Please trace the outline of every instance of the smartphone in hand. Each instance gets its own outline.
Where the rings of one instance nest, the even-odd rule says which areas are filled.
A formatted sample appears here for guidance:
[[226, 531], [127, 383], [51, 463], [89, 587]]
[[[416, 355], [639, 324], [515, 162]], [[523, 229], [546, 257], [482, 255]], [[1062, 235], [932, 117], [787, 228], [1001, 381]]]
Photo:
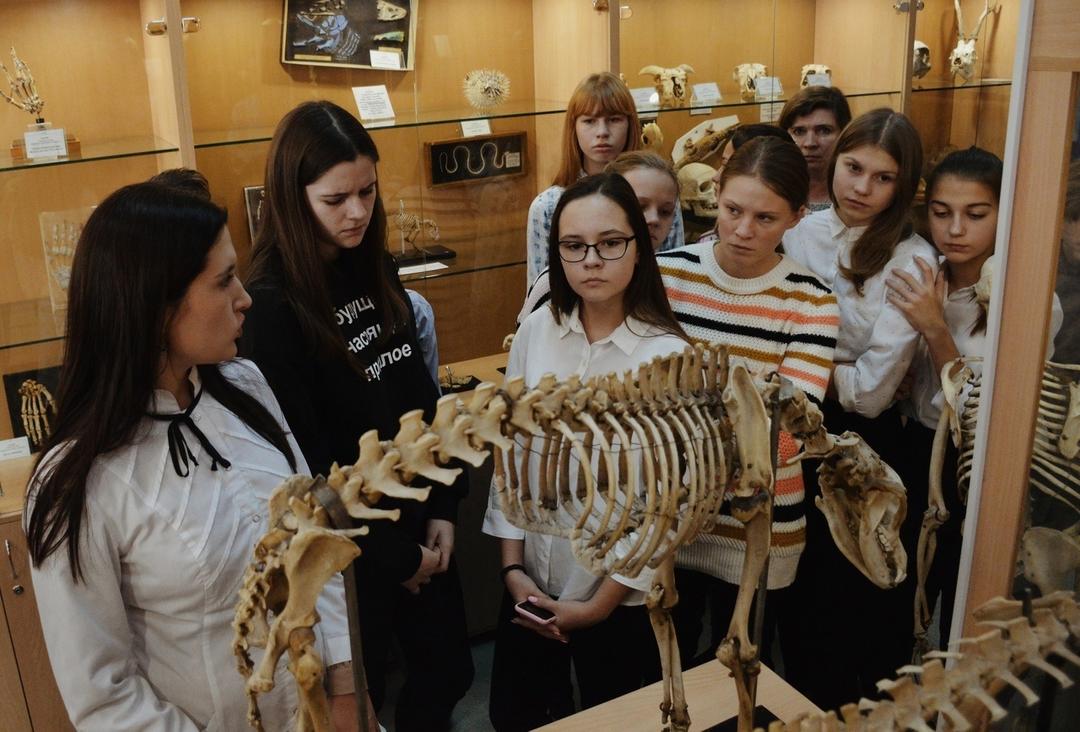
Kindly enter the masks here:
[[515, 604], [515, 610], [521, 615], [535, 622], [542, 624], [548, 624], [554, 621], [555, 617], [554, 613], [535, 604], [527, 600]]

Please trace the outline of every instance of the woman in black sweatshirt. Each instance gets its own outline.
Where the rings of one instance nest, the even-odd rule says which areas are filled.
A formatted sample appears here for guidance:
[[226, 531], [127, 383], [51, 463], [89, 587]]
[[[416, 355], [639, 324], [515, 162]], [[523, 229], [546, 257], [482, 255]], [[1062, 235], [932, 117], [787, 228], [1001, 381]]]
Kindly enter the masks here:
[[[242, 351], [262, 369], [277, 396], [311, 471], [327, 475], [332, 463], [353, 464], [358, 456], [358, 437], [373, 428], [386, 440], [396, 433], [402, 413], [421, 408], [430, 422], [438, 393], [418, 346], [413, 313], [386, 245], [387, 218], [378, 191], [378, 152], [369, 134], [353, 116], [332, 102], [304, 102], [284, 117], [275, 131], [267, 161], [264, 208], [246, 284], [253, 300], [245, 324]], [[471, 684], [473, 669], [466, 634], [462, 593], [452, 556], [456, 507], [465, 490], [465, 474], [453, 487], [435, 486], [426, 504], [383, 497], [378, 507], [401, 509], [400, 521], [371, 521], [369, 534], [357, 540], [364, 552], [354, 564], [358, 584], [363, 646], [371, 696], [377, 710], [385, 697], [385, 665], [391, 637], [396, 636], [405, 656], [408, 674], [396, 708], [396, 728], [403, 731], [448, 729], [451, 710]]]

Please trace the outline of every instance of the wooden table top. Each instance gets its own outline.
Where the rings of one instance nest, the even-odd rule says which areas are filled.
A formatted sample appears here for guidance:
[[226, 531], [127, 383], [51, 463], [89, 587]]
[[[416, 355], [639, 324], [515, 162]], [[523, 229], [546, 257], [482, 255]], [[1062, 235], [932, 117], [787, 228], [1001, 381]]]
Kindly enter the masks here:
[[[617, 730], [621, 732], [655, 732], [661, 727], [659, 706], [662, 699], [661, 684], [657, 683], [540, 728], [549, 732], [595, 732], [599, 730]], [[738, 704], [735, 684], [727, 669], [715, 659], [687, 671], [683, 676], [691, 723], [691, 732], [704, 729], [737, 716]], [[763, 706], [782, 721], [789, 721], [803, 713], [820, 713], [819, 709], [770, 669], [763, 665], [758, 679], [757, 706]]]

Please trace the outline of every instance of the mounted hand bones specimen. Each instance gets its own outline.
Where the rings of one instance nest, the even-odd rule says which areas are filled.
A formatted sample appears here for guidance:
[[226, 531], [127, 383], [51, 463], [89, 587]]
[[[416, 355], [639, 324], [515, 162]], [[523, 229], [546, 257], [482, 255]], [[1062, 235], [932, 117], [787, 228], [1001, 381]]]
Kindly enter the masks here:
[[758, 63], [744, 63], [736, 66], [733, 72], [733, 77], [738, 84], [740, 92], [740, 96], [743, 101], [755, 101], [756, 85], [755, 80], [759, 77], [767, 75], [767, 69], [766, 65]]
[[926, 44], [916, 39], [913, 44], [912, 70], [913, 78], [920, 79], [926, 76], [932, 67], [930, 55], [930, 49]]
[[480, 69], [470, 71], [464, 76], [463, 89], [466, 99], [473, 108], [483, 110], [494, 108], [505, 102], [509, 95], [510, 89], [510, 80], [503, 72], [491, 69]]
[[9, 93], [0, 89], [0, 94], [7, 102], [20, 109], [32, 115], [37, 123], [43, 123], [44, 119], [41, 114], [45, 103], [38, 94], [35, 82], [29, 68], [17, 55], [13, 46], [10, 53], [14, 70], [14, 75], [0, 62], [0, 68], [4, 73], [8, 83]]
[[685, 210], [692, 211], [695, 216], [711, 218], [716, 218], [719, 210], [716, 189], [713, 180], [717, 170], [706, 164], [694, 162], [679, 168], [677, 175], [679, 186], [679, 199], [681, 207]]
[[800, 88], [807, 88], [810, 84], [810, 75], [815, 74], [826, 75], [831, 81], [831, 69], [827, 65], [821, 64], [806, 64], [801, 68], [800, 83]]
[[72, 261], [82, 229], [94, 207], [85, 207], [71, 210], [39, 213], [39, 219], [46, 269], [49, 276], [49, 293], [53, 311], [62, 310], [67, 304], [67, 291], [70, 281]]
[[[517, 377], [502, 387], [481, 383], [466, 406], [451, 394], [440, 399], [431, 426], [424, 423], [419, 409], [403, 415], [394, 440], [380, 441], [374, 430], [362, 436], [356, 465], [333, 469], [326, 483], [355, 518], [396, 518], [373, 507], [382, 494], [424, 500], [428, 491], [404, 485], [417, 476], [448, 485], [460, 471], [438, 467], [455, 457], [477, 467], [493, 451], [494, 489], [506, 519], [522, 529], [567, 538], [578, 561], [595, 574], [637, 576], [647, 567], [658, 569], [646, 602], [658, 643], [664, 678], [663, 719], [674, 730], [688, 730], [689, 721], [670, 610], [677, 600], [674, 584], [674, 555], [677, 548], [715, 524], [727, 487], [733, 487], [732, 514], [747, 525], [748, 548], [736, 611], [721, 659], [733, 670], [740, 693], [740, 730], [750, 730], [750, 682], [758, 666], [748, 630], [750, 600], [767, 559], [774, 488], [767, 405], [771, 405], [781, 428], [803, 442], [807, 456], [822, 458], [820, 507], [841, 550], [872, 582], [887, 588], [902, 580], [906, 558], [897, 533], [907, 505], [904, 490], [893, 472], [856, 435], [830, 436], [822, 426], [820, 411], [798, 390], [776, 376], [768, 384], [756, 384], [742, 365], [729, 366], [725, 348], [702, 344], [640, 366], [636, 371], [561, 383], [549, 375], [531, 390]], [[344, 533], [333, 531], [311, 496], [309, 477], [295, 476], [278, 488], [271, 498], [271, 531], [259, 542], [237, 610], [235, 649], [251, 695], [251, 721], [258, 726], [257, 694], [272, 688], [274, 665], [287, 645], [293, 664], [318, 668], [310, 633], [318, 618], [311, 609], [326, 577], [345, 567], [357, 552]], [[326, 701], [317, 682], [301, 690], [307, 709], [321, 709]], [[321, 552], [314, 541], [300, 542], [307, 532], [316, 532], [328, 555], [320, 564], [305, 552]], [[305, 581], [280, 582], [300, 565], [316, 567]], [[268, 648], [254, 675], [248, 647], [262, 644]], [[265, 613], [272, 608], [279, 614], [268, 629]]]
[[641, 136], [641, 140], [643, 148], [660, 154], [662, 149], [664, 138], [662, 131], [658, 124], [654, 122], [648, 122], [642, 126]]
[[[907, 730], [930, 732], [939, 714], [944, 724], [935, 728], [962, 731], [987, 728], [986, 714], [993, 723], [1004, 719], [1008, 714], [995, 698], [998, 687], [1007, 684], [1022, 696], [1028, 707], [1039, 701], [1039, 695], [1019, 677], [1030, 668], [1035, 668], [1053, 678], [1064, 688], [1072, 687], [1074, 681], [1048, 658], [1056, 657], [1080, 670], [1080, 658], [1068, 648], [1069, 641], [1080, 642], [1080, 606], [1071, 593], [1058, 592], [1033, 600], [1031, 618], [1023, 616], [1022, 602], [996, 598], [974, 611], [975, 618], [992, 630], [976, 637], [961, 639], [955, 652], [931, 652], [926, 663], [899, 668], [900, 679], [878, 681], [878, 689], [889, 695], [890, 699], [877, 702], [865, 699], [844, 706], [837, 712], [800, 716], [786, 723], [777, 721], [770, 724], [767, 732], [900, 732]], [[943, 664], [946, 659], [954, 662], [947, 670]]]
[[393, 217], [393, 221], [401, 233], [402, 240], [411, 246], [415, 246], [414, 242], [422, 230], [425, 230], [428, 238], [434, 241], [438, 241], [440, 237], [438, 224], [433, 219], [426, 219], [414, 214], [406, 212], [403, 201], [399, 201], [399, 210]]
[[655, 65], [649, 65], [644, 67], [639, 71], [639, 75], [647, 75], [653, 77], [655, 88], [659, 96], [660, 108], [681, 107], [689, 106], [692, 94], [687, 79], [688, 74], [694, 73], [694, 69], [688, 64], [682, 64], [672, 68], [667, 68]]
[[957, 45], [949, 55], [950, 71], [953, 76], [959, 75], [965, 83], [971, 80], [975, 74], [974, 68], [978, 58], [976, 48], [976, 43], [984, 23], [989, 14], [1000, 7], [996, 2], [994, 7], [990, 7], [990, 0], [985, 0], [984, 11], [970, 34], [965, 33], [960, 0], [954, 0], [954, 5], [957, 18], [957, 26], [958, 38]]
[[56, 415], [56, 405], [52, 395], [44, 385], [32, 379], [28, 379], [21, 384], [18, 391], [21, 400], [20, 407], [20, 417], [22, 426], [33, 450], [39, 449], [45, 440], [51, 433], [51, 427], [49, 419], [50, 413], [54, 419]]

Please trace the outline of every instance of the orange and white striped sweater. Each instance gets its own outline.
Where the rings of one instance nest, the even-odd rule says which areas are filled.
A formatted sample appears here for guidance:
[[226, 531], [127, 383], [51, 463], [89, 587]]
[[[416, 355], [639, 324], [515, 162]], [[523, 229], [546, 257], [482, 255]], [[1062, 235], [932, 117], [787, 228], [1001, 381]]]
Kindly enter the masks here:
[[[741, 360], [756, 378], [762, 380], [776, 370], [818, 403], [823, 399], [830, 375], [839, 319], [838, 305], [830, 289], [810, 271], [785, 256], [768, 274], [750, 280], [731, 277], [716, 263], [711, 240], [656, 255], [672, 310], [690, 338], [726, 344], [733, 359]], [[768, 589], [782, 588], [793, 582], [799, 558], [805, 546], [805, 513], [804, 488], [799, 464], [777, 470], [768, 581]], [[746, 548], [743, 525], [730, 515], [727, 503], [713, 532], [678, 550], [677, 566], [695, 570], [738, 585]], [[780, 434], [779, 465], [798, 451], [798, 444], [789, 434]]]

